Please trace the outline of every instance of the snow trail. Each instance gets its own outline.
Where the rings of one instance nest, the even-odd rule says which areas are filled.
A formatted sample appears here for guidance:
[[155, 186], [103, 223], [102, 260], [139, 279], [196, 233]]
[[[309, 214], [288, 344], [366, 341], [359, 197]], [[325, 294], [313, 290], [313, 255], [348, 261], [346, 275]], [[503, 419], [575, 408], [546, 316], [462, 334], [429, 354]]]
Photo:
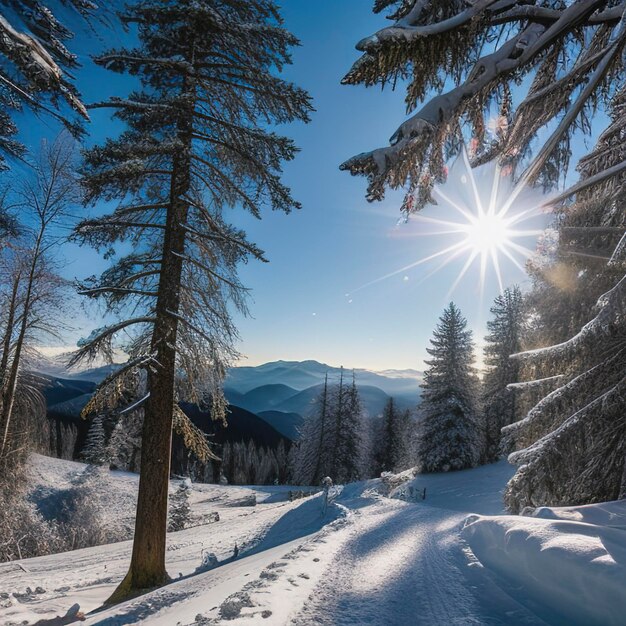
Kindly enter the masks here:
[[419, 504], [412, 504], [391, 500], [381, 500], [355, 514], [347, 531], [348, 536], [330, 564], [310, 599], [292, 621], [294, 625], [303, 626], [311, 623], [337, 626], [370, 625], [498, 625], [537, 625], [545, 623], [495, 587], [484, 590], [479, 583], [474, 584], [462, 570], [468, 568], [457, 531], [465, 518], [465, 514]]

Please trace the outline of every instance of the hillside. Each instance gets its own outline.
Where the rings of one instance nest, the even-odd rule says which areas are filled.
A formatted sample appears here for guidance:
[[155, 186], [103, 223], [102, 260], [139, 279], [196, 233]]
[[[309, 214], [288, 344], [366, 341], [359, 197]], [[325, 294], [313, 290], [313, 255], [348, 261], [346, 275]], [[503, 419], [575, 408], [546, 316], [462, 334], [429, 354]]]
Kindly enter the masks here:
[[[626, 609], [626, 594], [622, 593], [626, 570], [626, 501], [578, 507], [537, 509], [532, 517], [503, 516], [499, 496], [514, 468], [503, 462], [471, 470], [413, 477], [411, 473], [339, 487], [325, 512], [320, 495], [292, 502], [287, 501], [288, 487], [236, 487], [193, 484], [190, 507], [199, 525], [168, 535], [167, 567], [175, 580], [169, 585], [115, 607], [87, 615], [87, 625], [146, 624], [153, 626], [231, 624], [307, 625], [312, 624], [449, 626], [453, 624], [510, 626], [621, 626]], [[132, 543], [124, 542], [0, 565], [1, 588], [0, 623], [31, 623], [64, 615], [77, 603], [85, 613], [98, 608], [125, 573]], [[37, 456], [32, 459], [33, 493], [45, 493], [65, 487], [85, 466]], [[137, 476], [110, 471], [106, 514], [114, 518], [128, 515], [128, 501], [137, 488]], [[197, 569], [204, 554], [213, 552], [220, 564], [207, 572]], [[240, 506], [254, 494], [257, 506]], [[207, 524], [210, 514], [219, 513], [219, 521]], [[234, 544], [240, 548], [239, 557], [233, 560]], [[411, 486], [418, 497], [407, 500]], [[423, 486], [427, 489], [426, 501], [420, 498]]]

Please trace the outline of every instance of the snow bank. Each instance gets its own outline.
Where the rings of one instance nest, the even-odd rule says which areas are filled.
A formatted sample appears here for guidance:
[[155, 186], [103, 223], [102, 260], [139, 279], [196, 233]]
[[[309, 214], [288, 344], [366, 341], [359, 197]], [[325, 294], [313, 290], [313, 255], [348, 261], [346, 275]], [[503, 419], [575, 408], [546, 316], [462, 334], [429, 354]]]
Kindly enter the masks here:
[[620, 626], [626, 622], [626, 500], [578, 507], [556, 508], [543, 507], [532, 512], [532, 517], [503, 516], [497, 517], [469, 516], [461, 533], [482, 566], [496, 577], [505, 590], [551, 622], [585, 626]]

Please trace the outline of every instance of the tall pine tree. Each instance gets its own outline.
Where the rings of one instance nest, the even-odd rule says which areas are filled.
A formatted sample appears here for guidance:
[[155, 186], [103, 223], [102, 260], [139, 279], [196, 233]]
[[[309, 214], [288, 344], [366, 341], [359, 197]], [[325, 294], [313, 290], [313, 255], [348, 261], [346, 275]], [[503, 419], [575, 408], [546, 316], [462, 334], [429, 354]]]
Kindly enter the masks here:
[[84, 180], [88, 201], [118, 200], [117, 209], [104, 216], [83, 221], [76, 230], [76, 238], [113, 254], [117, 243], [124, 242], [131, 250], [101, 276], [87, 281], [82, 291], [90, 297], [103, 299], [109, 311], [120, 313], [121, 321], [95, 331], [81, 346], [74, 362], [102, 355], [111, 359], [121, 335], [132, 337], [122, 345], [130, 361], [102, 384], [86, 411], [97, 411], [116, 403], [139, 368], [144, 372], [133, 409], [143, 408], [142, 458], [134, 546], [129, 572], [110, 600], [114, 603], [142, 590], [164, 584], [168, 579], [165, 567], [168, 483], [172, 426], [178, 424], [194, 440], [193, 430], [177, 405], [177, 398], [210, 404], [214, 419], [224, 418], [225, 406], [220, 384], [234, 352], [235, 332], [229, 313], [230, 302], [245, 310], [243, 289], [237, 277], [237, 264], [251, 257], [262, 258], [262, 252], [246, 240], [244, 233], [226, 223], [222, 214], [224, 207], [240, 206], [259, 218], [263, 206], [285, 211], [300, 207], [280, 180], [281, 163], [294, 157], [297, 150], [291, 141], [268, 130], [268, 125], [308, 119], [312, 106], [305, 91], [275, 76], [290, 59], [289, 49], [299, 42], [282, 27], [278, 9], [272, 0], [183, 0], [175, 3], [150, 0], [128, 4], [121, 20], [137, 28], [138, 48], [111, 50], [95, 60], [111, 71], [139, 76], [142, 89], [97, 105], [112, 108], [127, 128], [120, 136], [86, 152]]
[[482, 389], [482, 401], [485, 439], [483, 461], [488, 462], [495, 461], [500, 455], [501, 429], [521, 417], [517, 412], [516, 395], [507, 386], [518, 381], [520, 369], [519, 361], [509, 358], [512, 354], [520, 352], [522, 348], [522, 336], [524, 325], [524, 308], [521, 290], [516, 286], [505, 290], [501, 295], [497, 296], [490, 311], [494, 317], [486, 323], [489, 333], [485, 338], [486, 344], [484, 349], [486, 370], [484, 375]]
[[471, 331], [466, 329], [466, 321], [454, 303], [450, 303], [443, 313], [431, 339], [431, 347], [426, 349], [432, 358], [426, 361], [428, 368], [424, 374], [422, 401], [420, 408], [420, 429], [418, 441], [418, 462], [424, 472], [437, 472], [463, 469], [475, 466], [479, 462], [481, 450], [480, 428], [476, 397], [477, 391], [477, 380], [473, 369], [474, 351]]

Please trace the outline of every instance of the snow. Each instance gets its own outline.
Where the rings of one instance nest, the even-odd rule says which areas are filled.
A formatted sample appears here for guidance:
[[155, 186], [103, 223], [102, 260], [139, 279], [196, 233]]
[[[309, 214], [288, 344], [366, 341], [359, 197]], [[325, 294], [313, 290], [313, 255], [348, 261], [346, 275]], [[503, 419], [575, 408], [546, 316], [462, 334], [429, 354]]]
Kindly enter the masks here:
[[572, 626], [623, 626], [626, 613], [626, 500], [615, 502], [577, 507], [557, 508], [543, 507], [533, 512], [531, 517], [509, 516], [493, 517], [473, 516], [468, 518], [463, 534], [474, 554], [489, 574], [498, 577], [503, 587], [520, 596], [520, 601], [558, 623], [566, 623]]
[[[200, 525], [168, 535], [167, 566], [174, 583], [121, 605], [88, 615], [85, 625], [147, 624], [161, 626], [217, 624], [372, 625], [498, 625], [502, 626], [560, 624], [622, 624], [625, 612], [626, 502], [620, 502], [556, 509], [542, 507], [523, 517], [503, 516], [501, 493], [514, 468], [503, 462], [470, 470], [417, 476], [412, 472], [338, 487], [326, 509], [321, 493], [289, 503], [287, 486], [242, 487], [192, 484], [189, 505]], [[98, 608], [116, 586], [128, 567], [130, 541], [0, 565], [0, 624], [28, 623], [63, 615], [77, 602], [85, 613]], [[35, 492], [67, 486], [86, 467], [81, 464], [35, 456], [31, 462]], [[109, 511], [112, 519], [128, 513], [128, 501], [137, 491], [136, 475], [111, 471], [109, 480], [115, 487]], [[198, 570], [205, 554], [214, 552], [220, 564], [207, 572]], [[200, 524], [216, 511], [220, 521]], [[257, 506], [243, 506], [254, 496]], [[181, 482], [172, 480], [172, 493]], [[233, 558], [235, 543], [241, 552]]]

